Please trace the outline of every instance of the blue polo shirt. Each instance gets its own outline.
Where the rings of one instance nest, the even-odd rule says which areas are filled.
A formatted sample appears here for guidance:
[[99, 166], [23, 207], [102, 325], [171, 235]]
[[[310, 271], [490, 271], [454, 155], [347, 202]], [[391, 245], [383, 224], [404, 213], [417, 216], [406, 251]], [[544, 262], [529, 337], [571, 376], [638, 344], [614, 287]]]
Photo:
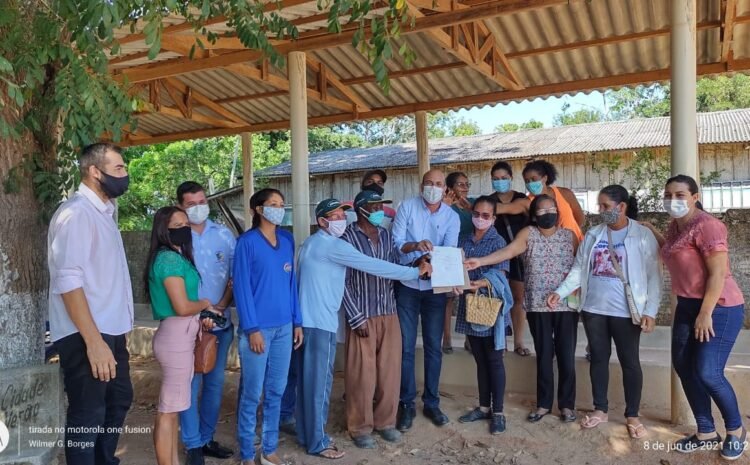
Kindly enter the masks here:
[[199, 234], [192, 230], [193, 251], [196, 267], [201, 277], [199, 292], [199, 299], [208, 299], [214, 306], [220, 301], [224, 294], [226, 286], [231, 274], [236, 242], [232, 233], [229, 229], [210, 220], [207, 220], [203, 233]]
[[322, 229], [305, 240], [299, 254], [299, 296], [303, 327], [314, 328], [336, 333], [339, 322], [338, 314], [343, 300], [347, 267], [385, 278], [397, 280], [418, 279], [419, 272], [417, 268], [401, 266], [368, 256], [360, 252], [347, 242], [332, 236]]
[[[404, 254], [400, 252], [403, 245], [409, 242], [418, 242], [427, 239], [435, 246], [456, 247], [458, 243], [460, 224], [459, 216], [450, 206], [441, 202], [438, 209], [434, 213], [430, 211], [421, 196], [408, 199], [402, 203], [397, 212], [392, 229], [393, 240], [401, 256], [401, 263], [406, 264], [410, 263], [425, 253], [419, 252]], [[408, 281], [402, 280], [404, 286], [423, 291], [432, 289], [430, 280], [413, 279]]]

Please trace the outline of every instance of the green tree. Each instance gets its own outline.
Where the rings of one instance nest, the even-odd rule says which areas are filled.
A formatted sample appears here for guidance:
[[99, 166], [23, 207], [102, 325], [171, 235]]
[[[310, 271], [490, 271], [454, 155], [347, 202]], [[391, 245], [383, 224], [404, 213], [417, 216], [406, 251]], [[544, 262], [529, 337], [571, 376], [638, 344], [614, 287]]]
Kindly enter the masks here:
[[570, 103], [565, 103], [562, 108], [561, 112], [556, 115], [553, 119], [553, 126], [562, 126], [591, 123], [600, 122], [605, 120], [605, 115], [600, 110], [596, 109], [584, 108], [569, 112], [570, 107]]
[[494, 128], [494, 133], [515, 132], [522, 130], [533, 129], [539, 129], [544, 127], [543, 123], [536, 120], [532, 119], [528, 121], [520, 124], [514, 123], [506, 123], [499, 125]]

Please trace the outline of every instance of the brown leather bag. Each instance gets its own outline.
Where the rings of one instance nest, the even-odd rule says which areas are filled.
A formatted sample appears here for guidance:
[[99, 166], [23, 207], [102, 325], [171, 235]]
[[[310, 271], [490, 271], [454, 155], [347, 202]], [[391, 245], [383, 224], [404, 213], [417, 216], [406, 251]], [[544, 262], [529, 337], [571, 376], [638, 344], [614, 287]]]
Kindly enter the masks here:
[[218, 343], [218, 338], [213, 334], [209, 332], [206, 332], [201, 329], [196, 339], [194, 354], [194, 372], [204, 374], [212, 371], [215, 366], [216, 362]]

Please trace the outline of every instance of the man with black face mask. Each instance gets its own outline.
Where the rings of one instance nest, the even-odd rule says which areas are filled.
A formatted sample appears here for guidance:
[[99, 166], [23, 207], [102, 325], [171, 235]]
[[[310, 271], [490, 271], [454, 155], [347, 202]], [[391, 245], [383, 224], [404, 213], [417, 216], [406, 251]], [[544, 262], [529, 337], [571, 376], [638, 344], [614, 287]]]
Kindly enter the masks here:
[[50, 332], [59, 354], [68, 401], [65, 441], [66, 463], [79, 465], [119, 464], [115, 455], [119, 434], [132, 401], [133, 392], [129, 374], [129, 356], [126, 344], [126, 335], [133, 327], [133, 302], [132, 289], [122, 239], [113, 216], [116, 207], [112, 201], [127, 190], [129, 180], [120, 148], [111, 144], [97, 143], [84, 148], [78, 161], [82, 180], [77, 192], [60, 206], [51, 221], [48, 234], [49, 300]]
[[[382, 197], [384, 193], [384, 186], [387, 180], [387, 176], [384, 170], [380, 169], [373, 169], [366, 172], [363, 176], [360, 187], [362, 191], [372, 191], [376, 193]], [[389, 230], [392, 222], [396, 215], [396, 211], [388, 206], [384, 206], [385, 216], [380, 226]], [[352, 209], [346, 212], [347, 225], [351, 224], [357, 221], [357, 213]], [[343, 202], [346, 205], [353, 207], [353, 201]]]

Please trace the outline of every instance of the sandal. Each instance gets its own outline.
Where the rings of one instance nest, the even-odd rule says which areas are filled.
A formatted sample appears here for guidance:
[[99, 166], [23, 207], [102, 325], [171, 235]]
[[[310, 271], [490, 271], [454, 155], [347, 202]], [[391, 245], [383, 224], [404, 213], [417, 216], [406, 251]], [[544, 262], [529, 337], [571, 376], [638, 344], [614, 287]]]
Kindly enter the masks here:
[[526, 357], [531, 355], [531, 353], [529, 349], [524, 347], [517, 347], [514, 349], [514, 353], [520, 356]]
[[345, 456], [345, 452], [339, 450], [336, 445], [332, 444], [326, 448], [319, 452], [317, 455], [323, 458], [333, 460], [337, 460], [342, 458]]
[[630, 438], [635, 439], [640, 439], [644, 437], [647, 433], [646, 429], [642, 423], [636, 425], [630, 424], [626, 424]]
[[581, 423], [581, 426], [586, 429], [591, 429], [596, 427], [604, 423], [608, 423], [608, 418], [604, 417], [592, 416], [586, 415]]

